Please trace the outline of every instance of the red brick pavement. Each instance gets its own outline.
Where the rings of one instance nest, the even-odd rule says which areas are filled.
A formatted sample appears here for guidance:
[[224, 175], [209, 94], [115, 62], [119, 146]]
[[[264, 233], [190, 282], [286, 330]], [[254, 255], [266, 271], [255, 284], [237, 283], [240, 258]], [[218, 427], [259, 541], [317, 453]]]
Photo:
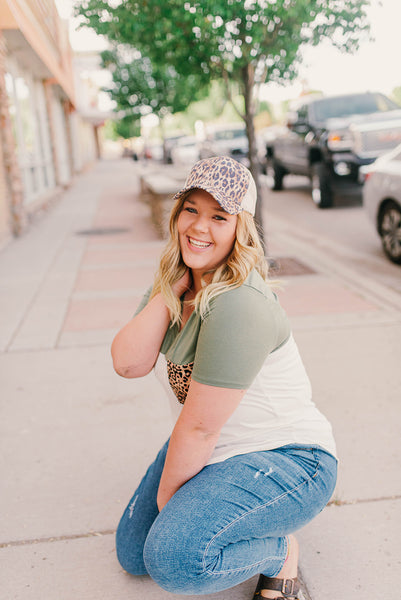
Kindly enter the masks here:
[[[105, 192], [99, 203], [93, 227], [101, 230], [113, 229], [118, 231], [89, 236], [86, 249], [77, 277], [74, 293], [71, 299], [62, 331], [72, 332], [109, 329], [118, 329], [131, 317], [143, 293], [151, 283], [164, 242], [159, 239], [150, 219], [150, 208], [139, 198], [139, 192]], [[341, 283], [317, 272], [303, 274], [303, 270], [299, 269], [297, 274], [286, 275], [285, 268], [277, 276], [283, 281], [283, 288], [277, 292], [284, 307], [290, 316], [318, 315], [375, 311], [377, 307]], [[275, 252], [279, 252], [279, 248], [273, 244]]]

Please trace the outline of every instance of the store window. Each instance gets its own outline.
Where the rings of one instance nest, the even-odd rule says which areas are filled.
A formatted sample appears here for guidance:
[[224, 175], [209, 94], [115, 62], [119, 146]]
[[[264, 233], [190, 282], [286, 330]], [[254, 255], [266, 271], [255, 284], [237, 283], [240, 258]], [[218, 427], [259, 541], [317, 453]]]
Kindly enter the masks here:
[[5, 75], [6, 92], [7, 92], [9, 104], [9, 112], [12, 124], [12, 128], [15, 141], [17, 144], [16, 121], [16, 105], [14, 100], [15, 96], [14, 89], [13, 79], [10, 73], [6, 72]]
[[43, 83], [39, 80], [34, 81], [32, 75], [22, 72], [15, 63], [6, 75], [6, 87], [9, 99], [10, 113], [24, 188], [24, 200], [26, 204], [35, 200], [48, 190], [54, 187], [54, 172], [51, 157], [49, 132], [45, 110], [45, 103], [43, 91]]
[[39, 191], [39, 187], [36, 169], [35, 168], [34, 135], [35, 129], [35, 118], [33, 112], [33, 104], [29, 87], [23, 77], [20, 76], [15, 79], [15, 87], [16, 99], [18, 110], [18, 122], [20, 129], [20, 135], [22, 139], [20, 159], [22, 169], [24, 170], [24, 178], [27, 182], [27, 199], [33, 199]]

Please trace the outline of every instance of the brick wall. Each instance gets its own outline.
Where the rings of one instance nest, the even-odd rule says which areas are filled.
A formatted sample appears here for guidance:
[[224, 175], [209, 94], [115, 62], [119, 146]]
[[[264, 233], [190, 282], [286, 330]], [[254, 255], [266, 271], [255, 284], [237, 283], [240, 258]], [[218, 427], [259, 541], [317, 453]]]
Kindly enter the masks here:
[[[15, 142], [12, 131], [12, 127], [9, 112], [9, 104], [5, 82], [5, 74], [6, 70], [5, 61], [7, 50], [5, 41], [1, 29], [0, 32], [0, 124], [1, 168], [0, 177], [3, 182], [0, 192], [0, 200], [1, 204], [0, 211], [0, 220], [10, 224], [5, 225], [6, 230], [9, 226], [15, 235], [20, 235], [26, 224], [26, 217], [23, 204], [23, 189], [20, 172], [17, 160]], [[5, 197], [3, 200], [2, 188]]]
[[6, 181], [6, 177], [3, 159], [2, 145], [0, 143], [0, 248], [7, 242], [11, 235], [10, 220], [9, 200], [7, 192]]

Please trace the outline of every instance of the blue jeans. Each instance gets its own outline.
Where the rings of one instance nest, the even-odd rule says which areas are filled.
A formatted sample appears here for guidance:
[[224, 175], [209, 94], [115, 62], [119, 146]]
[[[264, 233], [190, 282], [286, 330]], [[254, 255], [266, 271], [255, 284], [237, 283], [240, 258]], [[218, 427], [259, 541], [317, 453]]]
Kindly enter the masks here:
[[117, 529], [116, 540], [117, 556], [123, 568], [133, 575], [149, 574], [163, 589], [176, 594], [209, 594], [233, 587], [258, 573], [273, 577], [281, 570], [287, 555], [287, 535], [304, 526], [322, 510], [332, 495], [336, 483], [337, 461], [333, 456], [318, 447], [290, 446], [240, 455], [205, 467], [177, 491], [159, 514], [156, 497], [168, 445], [167, 441], [147, 472], [126, 509]]

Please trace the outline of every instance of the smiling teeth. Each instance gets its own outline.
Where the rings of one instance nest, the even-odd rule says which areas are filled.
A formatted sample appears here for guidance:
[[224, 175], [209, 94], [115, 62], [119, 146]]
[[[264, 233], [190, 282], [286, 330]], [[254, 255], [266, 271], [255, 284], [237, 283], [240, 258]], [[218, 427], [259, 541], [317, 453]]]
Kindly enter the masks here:
[[206, 248], [210, 246], [212, 244], [208, 242], [202, 242], [189, 238], [189, 240], [191, 244], [192, 245], [199, 248]]

